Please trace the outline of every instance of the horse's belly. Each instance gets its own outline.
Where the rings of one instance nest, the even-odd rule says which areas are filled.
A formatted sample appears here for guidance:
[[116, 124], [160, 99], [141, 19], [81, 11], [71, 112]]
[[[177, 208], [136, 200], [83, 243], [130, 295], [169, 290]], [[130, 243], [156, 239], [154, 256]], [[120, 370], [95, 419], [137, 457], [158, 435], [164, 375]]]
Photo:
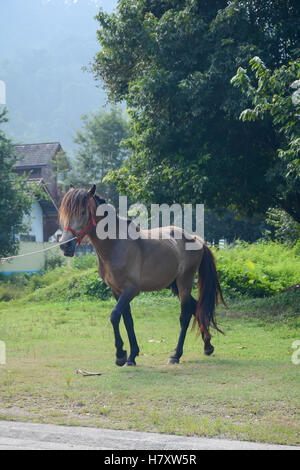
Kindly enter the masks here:
[[159, 290], [170, 286], [172, 282], [176, 279], [178, 272], [179, 267], [179, 263], [176, 257], [174, 257], [167, 260], [160, 260], [160, 262], [155, 263], [155, 260], [151, 260], [147, 263], [144, 263], [143, 268], [141, 274], [140, 285], [141, 291], [148, 291]]

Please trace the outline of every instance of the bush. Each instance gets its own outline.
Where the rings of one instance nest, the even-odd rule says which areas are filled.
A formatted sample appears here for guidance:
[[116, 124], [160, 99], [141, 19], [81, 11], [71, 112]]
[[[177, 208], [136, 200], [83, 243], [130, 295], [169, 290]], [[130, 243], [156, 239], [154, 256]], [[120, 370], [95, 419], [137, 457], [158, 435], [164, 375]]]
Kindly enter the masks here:
[[47, 271], [55, 269], [56, 267], [60, 267], [66, 264], [66, 260], [61, 255], [57, 254], [47, 257], [45, 264], [44, 270]]
[[300, 236], [300, 224], [295, 221], [291, 216], [284, 211], [279, 209], [270, 209], [267, 213], [267, 217], [266, 221], [270, 226], [274, 227], [275, 231], [274, 235], [276, 240], [283, 243], [287, 242], [293, 245], [297, 242]]
[[6, 302], [11, 300], [16, 299], [21, 297], [21, 291], [10, 284], [6, 284], [8, 283], [1, 285], [0, 286], [0, 301], [2, 301]]
[[293, 285], [299, 283], [300, 260], [297, 254], [298, 244], [293, 248], [287, 245], [274, 242], [263, 242], [250, 245], [246, 243], [238, 242], [235, 247], [217, 250], [215, 251], [219, 276], [224, 293], [230, 296], [246, 295], [250, 297], [263, 297], [273, 295], [284, 290]]
[[294, 249], [294, 254], [298, 257], [300, 257], [300, 238], [299, 238], [296, 243]]
[[101, 280], [98, 274], [94, 274], [80, 282], [81, 293], [91, 299], [96, 299], [105, 300], [109, 299], [112, 295], [110, 288], [105, 284], [103, 280]]
[[280, 283], [271, 280], [264, 274], [255, 271], [255, 267], [252, 262], [248, 262], [246, 265], [238, 266], [231, 262], [230, 262], [225, 266], [220, 267], [218, 271], [222, 288], [227, 296], [245, 295], [252, 297], [263, 297], [273, 295], [280, 291], [282, 287]]
[[82, 270], [92, 268], [97, 266], [97, 257], [93, 254], [87, 254], [89, 255], [81, 256], [77, 256], [72, 259], [72, 265], [74, 268]]
[[7, 275], [0, 273], [0, 301], [8, 301], [22, 297], [24, 294], [25, 290], [28, 285], [30, 281], [31, 275], [26, 273], [18, 273]]
[[[300, 241], [294, 247], [274, 242], [267, 242], [252, 244], [238, 242], [234, 247], [214, 250], [222, 289], [227, 297], [233, 297], [246, 296], [251, 298], [271, 296], [287, 289], [291, 286], [299, 284], [300, 260]], [[0, 300], [9, 300], [27, 296], [28, 301], [68, 301], [75, 298], [106, 300], [111, 297], [111, 291], [99, 277], [97, 270], [97, 259], [93, 254], [72, 259], [68, 264], [54, 269], [49, 269], [40, 274], [17, 274], [9, 276], [0, 276]], [[169, 289], [158, 292], [154, 292], [149, 295], [160, 297], [172, 295]]]
[[3, 284], [10, 284], [14, 286], [22, 288], [23, 287], [24, 287], [29, 284], [28, 283], [32, 275], [28, 273], [13, 273], [8, 275], [1, 273], [0, 274], [0, 283]]

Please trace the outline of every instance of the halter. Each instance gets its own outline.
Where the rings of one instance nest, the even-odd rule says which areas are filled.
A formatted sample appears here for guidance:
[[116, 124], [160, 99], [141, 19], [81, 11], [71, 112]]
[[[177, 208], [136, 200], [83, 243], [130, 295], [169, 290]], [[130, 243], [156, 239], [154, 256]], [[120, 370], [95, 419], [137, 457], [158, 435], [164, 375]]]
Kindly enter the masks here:
[[78, 246], [79, 245], [80, 245], [84, 236], [87, 231], [88, 230], [96, 226], [96, 222], [93, 213], [92, 202], [93, 198], [91, 196], [90, 200], [90, 204], [91, 218], [92, 220], [81, 232], [77, 233], [70, 227], [68, 226], [64, 226], [64, 230], [65, 229], [71, 232], [77, 239]]

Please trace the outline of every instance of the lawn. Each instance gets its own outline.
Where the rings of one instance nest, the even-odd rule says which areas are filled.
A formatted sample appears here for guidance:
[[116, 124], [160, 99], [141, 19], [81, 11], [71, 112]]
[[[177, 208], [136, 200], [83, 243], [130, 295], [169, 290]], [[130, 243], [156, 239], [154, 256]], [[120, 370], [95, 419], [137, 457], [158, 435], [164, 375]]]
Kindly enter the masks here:
[[[299, 413], [299, 366], [292, 364], [292, 342], [299, 339], [299, 323], [296, 310], [299, 303], [299, 289], [266, 299], [253, 299], [234, 301], [229, 312], [219, 312], [219, 322], [226, 335], [214, 334], [215, 353], [210, 357], [204, 356], [202, 341], [192, 332], [188, 333], [182, 362], [178, 365], [167, 365], [167, 359], [174, 348], [179, 334], [179, 305], [176, 298], [159, 295], [142, 295], [133, 301], [132, 308], [137, 336], [141, 351], [136, 368], [118, 368], [115, 364], [114, 339], [109, 317], [114, 301], [103, 301], [37, 302], [22, 300], [0, 303], [0, 339], [7, 343], [7, 366], [0, 366], [0, 418], [60, 424], [93, 426], [237, 439], [285, 444], [300, 444]], [[97, 377], [83, 377], [74, 373], [77, 368], [104, 373]], [[122, 324], [122, 334], [127, 346], [128, 341]]]

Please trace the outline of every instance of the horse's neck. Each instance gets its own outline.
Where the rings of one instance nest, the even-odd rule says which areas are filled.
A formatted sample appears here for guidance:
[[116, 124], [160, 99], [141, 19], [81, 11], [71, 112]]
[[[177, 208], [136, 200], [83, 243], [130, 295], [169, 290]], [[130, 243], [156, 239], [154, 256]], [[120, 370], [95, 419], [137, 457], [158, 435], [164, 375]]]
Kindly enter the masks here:
[[90, 239], [101, 261], [108, 261], [111, 257], [111, 253], [114, 248], [116, 243], [119, 241], [122, 241], [119, 238], [120, 229], [122, 234], [121, 238], [124, 243], [123, 232], [125, 230], [127, 234], [129, 224], [133, 224], [137, 231], [140, 231], [139, 227], [130, 219], [123, 218], [117, 215], [116, 222], [116, 239], [111, 239], [107, 238], [103, 240], [98, 238], [96, 231], [96, 228], [94, 228], [90, 236]]
[[110, 258], [113, 247], [115, 240], [106, 239], [102, 240], [97, 237], [96, 231], [93, 231], [91, 235], [90, 234], [90, 239], [98, 256], [101, 260], [103, 262], [108, 261]]

